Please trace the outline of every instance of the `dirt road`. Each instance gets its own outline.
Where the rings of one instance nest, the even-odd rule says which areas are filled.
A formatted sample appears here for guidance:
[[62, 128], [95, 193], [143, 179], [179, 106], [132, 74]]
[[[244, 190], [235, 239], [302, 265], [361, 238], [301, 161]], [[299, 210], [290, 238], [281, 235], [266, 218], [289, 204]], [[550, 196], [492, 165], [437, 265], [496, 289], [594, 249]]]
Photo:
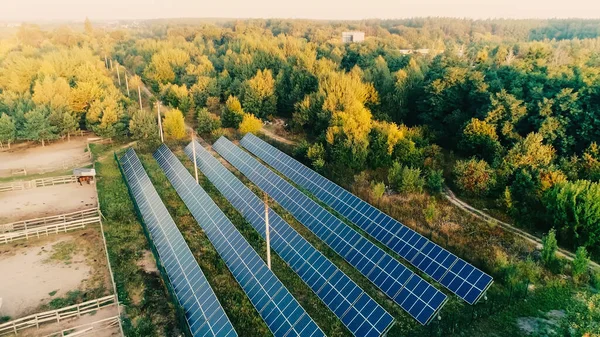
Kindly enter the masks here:
[[[449, 202], [476, 217], [489, 223], [496, 223], [504, 229], [514, 234], [535, 245], [540, 250], [542, 246], [542, 239], [524, 231], [511, 224], [499, 220], [480, 210], [479, 210], [459, 199], [455, 195], [446, 185], [444, 188], [444, 195]], [[563, 248], [559, 248], [556, 254], [570, 261], [574, 260], [575, 254]], [[590, 265], [596, 268], [600, 268], [600, 264], [590, 261]]]

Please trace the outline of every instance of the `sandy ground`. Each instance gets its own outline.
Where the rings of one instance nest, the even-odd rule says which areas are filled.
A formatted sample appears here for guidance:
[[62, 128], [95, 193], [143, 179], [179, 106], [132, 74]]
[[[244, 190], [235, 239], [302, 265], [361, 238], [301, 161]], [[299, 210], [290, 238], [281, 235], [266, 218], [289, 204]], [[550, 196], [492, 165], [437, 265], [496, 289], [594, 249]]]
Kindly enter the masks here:
[[[20, 336], [31, 337], [48, 335], [57, 332], [67, 329], [69, 329], [96, 322], [103, 319], [113, 317], [118, 315], [118, 310], [116, 306], [110, 306], [112, 307], [107, 307], [100, 310], [95, 313], [91, 313], [78, 318], [74, 318], [63, 321], [59, 323], [47, 324], [42, 326], [41, 329], [29, 329], [19, 333]], [[94, 329], [88, 332], [77, 336], [111, 337], [120, 335], [120, 331], [118, 325], [106, 329], [102, 329], [105, 325], [100, 324], [91, 325]], [[87, 326], [78, 329], [74, 332], [85, 330], [91, 326]]]
[[[84, 280], [89, 277], [92, 269], [86, 262], [82, 252], [75, 253], [68, 264], [62, 261], [48, 260], [53, 251], [52, 247], [58, 243], [73, 240], [73, 235], [61, 235], [52, 237], [18, 246], [8, 245], [0, 247], [0, 296], [2, 300], [2, 306], [0, 310], [0, 315], [15, 318], [36, 312], [38, 307], [54, 298], [62, 297], [69, 291], [78, 289]], [[49, 295], [55, 291], [54, 295]]]
[[65, 162], [79, 158], [85, 153], [87, 137], [78, 137], [72, 138], [70, 142], [64, 141], [58, 141], [44, 147], [38, 144], [30, 143], [26, 143], [15, 146], [9, 151], [5, 150], [0, 152], [0, 176], [10, 176], [10, 170], [26, 168], [29, 174], [36, 173], [40, 173], [38, 170], [60, 165]]
[[55, 215], [96, 207], [97, 203], [97, 197], [93, 183], [89, 185], [85, 184], [81, 186], [76, 183], [52, 186], [17, 191], [0, 193], [0, 224], [23, 220]]

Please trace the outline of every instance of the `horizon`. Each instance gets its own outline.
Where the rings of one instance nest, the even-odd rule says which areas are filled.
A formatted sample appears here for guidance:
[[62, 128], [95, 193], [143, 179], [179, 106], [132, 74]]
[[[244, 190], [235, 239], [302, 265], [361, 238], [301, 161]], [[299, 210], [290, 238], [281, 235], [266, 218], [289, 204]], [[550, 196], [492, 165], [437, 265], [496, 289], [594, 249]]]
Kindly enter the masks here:
[[126, 2], [119, 0], [106, 0], [102, 3], [72, 0], [56, 0], [51, 2], [39, 0], [22, 0], [0, 12], [0, 22], [81, 22], [87, 17], [96, 22], [109, 21], [138, 21], [168, 19], [270, 19], [293, 20], [352, 21], [377, 20], [398, 20], [414, 18], [449, 18], [475, 20], [525, 20], [580, 19], [586, 20], [600, 19], [600, 3], [587, 0], [573, 0], [569, 2], [554, 0], [547, 1], [533, 0], [525, 2], [517, 0], [507, 0], [501, 3], [490, 0], [455, 0], [451, 1], [435, 0], [423, 0], [419, 2], [376, 0], [349, 4], [340, 0], [332, 0], [324, 4], [316, 0], [307, 0], [301, 3], [283, 3], [272, 0], [258, 0], [250, 3], [242, 0], [230, 0], [225, 3], [212, 3], [208, 4], [191, 0], [175, 0], [171, 1], [159, 0], [131, 0]]

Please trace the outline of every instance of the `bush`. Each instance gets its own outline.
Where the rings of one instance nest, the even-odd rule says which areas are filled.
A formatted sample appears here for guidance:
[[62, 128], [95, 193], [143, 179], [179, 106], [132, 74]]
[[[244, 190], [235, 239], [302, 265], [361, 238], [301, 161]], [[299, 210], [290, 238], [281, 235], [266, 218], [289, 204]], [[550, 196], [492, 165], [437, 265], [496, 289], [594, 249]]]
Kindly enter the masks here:
[[400, 165], [398, 162], [394, 162], [388, 174], [388, 179], [391, 186], [397, 191], [403, 193], [422, 193], [425, 182], [423, 177], [421, 175], [421, 170], [417, 168], [411, 168], [404, 166]]
[[248, 113], [245, 113], [243, 117], [242, 121], [239, 125], [239, 127], [238, 131], [243, 135], [247, 133], [250, 133], [255, 134], [259, 131], [260, 131], [263, 125], [261, 120], [253, 115]]
[[542, 261], [544, 265], [548, 266], [553, 263], [554, 260], [556, 260], [556, 252], [558, 247], [557, 245], [556, 234], [555, 229], [551, 229], [547, 235], [543, 236], [542, 241], [542, 248], [541, 255]]
[[596, 271], [592, 271], [590, 277], [590, 285], [595, 288], [595, 289], [600, 291], [600, 271], [598, 270], [594, 270]]
[[574, 259], [571, 264], [572, 275], [575, 281], [579, 282], [583, 280], [588, 274], [587, 272], [590, 260], [587, 252], [585, 247], [579, 247], [576, 252], [576, 255]]
[[454, 169], [454, 174], [456, 178], [456, 184], [458, 188], [469, 195], [480, 196], [486, 195], [495, 184], [495, 176], [494, 172], [487, 162], [473, 158], [467, 161], [463, 160], [458, 160]]

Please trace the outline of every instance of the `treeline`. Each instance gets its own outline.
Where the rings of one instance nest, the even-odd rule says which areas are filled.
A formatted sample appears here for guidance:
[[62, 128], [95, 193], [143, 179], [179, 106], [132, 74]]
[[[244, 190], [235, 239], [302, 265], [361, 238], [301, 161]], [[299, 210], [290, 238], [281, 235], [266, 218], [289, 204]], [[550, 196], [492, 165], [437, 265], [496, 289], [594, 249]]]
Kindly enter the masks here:
[[[113, 55], [119, 62], [136, 71], [169, 104], [197, 120], [201, 134], [217, 136], [223, 133], [221, 127], [238, 127], [243, 123], [243, 132], [257, 130], [261, 124], [248, 122], [251, 115], [264, 120], [277, 116], [287, 117], [289, 129], [307, 134], [308, 139], [297, 150], [297, 154], [314, 167], [343, 181], [366, 169], [376, 172], [374, 178], [402, 192], [441, 191], [445, 179], [464, 194], [488, 200], [490, 205], [503, 209], [522, 225], [546, 230], [556, 226], [560, 241], [567, 245], [593, 247], [600, 239], [600, 204], [597, 194], [600, 171], [600, 155], [596, 144], [600, 137], [599, 39], [528, 42], [533, 29], [542, 24], [530, 21], [505, 21], [491, 22], [444, 19], [417, 19], [398, 22], [372, 21], [355, 24], [268, 20], [242, 21], [196, 27], [183, 25], [159, 26], [156, 38], [130, 39], [116, 45]], [[364, 28], [369, 38], [361, 44], [340, 44], [341, 30]], [[431, 47], [427, 55], [403, 54], [400, 49], [408, 47]], [[444, 149], [452, 151], [458, 159], [450, 162]], [[455, 40], [440, 42], [451, 34]], [[595, 23], [582, 20], [585, 27]]]
[[[107, 136], [126, 134], [138, 139], [157, 139], [156, 118], [114, 87], [115, 78], [102, 63], [104, 54], [137, 76], [129, 77], [132, 90], [146, 83], [171, 110], [167, 129], [177, 137], [184, 137], [183, 114], [203, 135], [215, 138], [234, 127], [242, 133], [259, 131], [262, 121], [284, 116], [288, 129], [306, 136], [296, 153], [316, 169], [347, 183], [358, 172], [368, 170], [378, 191], [382, 182], [403, 193], [440, 192], [445, 181], [465, 195], [487, 201], [489, 206], [502, 210], [523, 226], [545, 230], [556, 227], [559, 240], [566, 245], [594, 248], [600, 240], [600, 204], [598, 182], [600, 178], [600, 71], [600, 38], [530, 41], [541, 27], [552, 25], [573, 34], [572, 26], [597, 27], [594, 21], [576, 21], [413, 19], [395, 21], [325, 22], [270, 20], [229, 21], [203, 24], [150, 22], [138, 30], [101, 33], [88, 24], [82, 33], [61, 28], [50, 33], [28, 26], [20, 27], [18, 39], [3, 41], [0, 56], [2, 69], [0, 125], [14, 124], [12, 138], [51, 139], [29, 131], [42, 114], [53, 136], [67, 135], [76, 127], [90, 129]], [[364, 43], [341, 44], [341, 31], [361, 29], [368, 34]], [[76, 123], [66, 117], [49, 118], [58, 111], [66, 111]], [[425, 54], [412, 54], [404, 49], [426, 48]]]

